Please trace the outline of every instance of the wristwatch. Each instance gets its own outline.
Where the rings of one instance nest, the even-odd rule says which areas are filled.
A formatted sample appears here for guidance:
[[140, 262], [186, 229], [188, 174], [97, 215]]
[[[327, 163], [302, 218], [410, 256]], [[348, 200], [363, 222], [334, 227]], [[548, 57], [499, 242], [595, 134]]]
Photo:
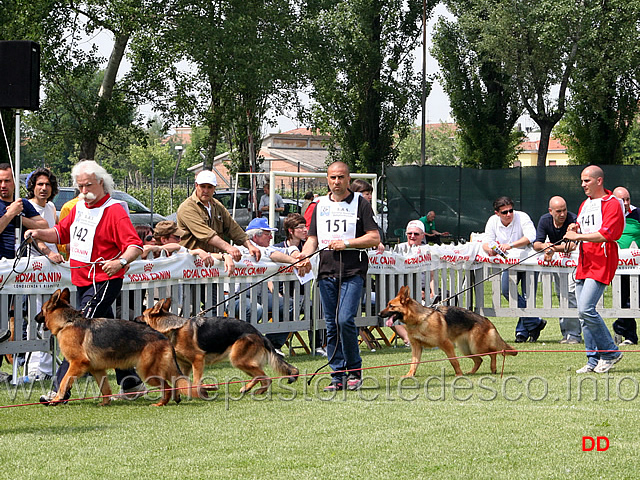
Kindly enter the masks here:
[[122, 257], [119, 260], [120, 263], [122, 267], [126, 266], [128, 263], [127, 259]]
[[349, 240], [343, 240], [343, 242], [345, 246], [345, 247], [349, 247], [350, 245], [350, 244]]

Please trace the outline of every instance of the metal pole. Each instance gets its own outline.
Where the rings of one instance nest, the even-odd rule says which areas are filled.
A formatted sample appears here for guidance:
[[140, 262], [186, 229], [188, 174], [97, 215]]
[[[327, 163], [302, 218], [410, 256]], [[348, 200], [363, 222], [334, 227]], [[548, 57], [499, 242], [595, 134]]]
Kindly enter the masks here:
[[426, 0], [423, 0], [423, 13], [422, 17], [423, 27], [423, 32], [422, 65], [422, 96], [421, 100], [422, 104], [421, 123], [421, 165], [425, 166], [426, 160], [426, 130], [425, 132], [426, 124], [426, 66], [427, 62], [426, 55]]

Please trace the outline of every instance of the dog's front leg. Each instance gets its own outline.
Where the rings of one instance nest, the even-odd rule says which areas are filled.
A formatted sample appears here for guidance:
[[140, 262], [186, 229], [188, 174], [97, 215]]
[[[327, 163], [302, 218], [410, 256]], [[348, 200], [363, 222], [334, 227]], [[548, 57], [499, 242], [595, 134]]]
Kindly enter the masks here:
[[92, 371], [91, 373], [98, 384], [101, 392], [102, 400], [100, 404], [102, 406], [106, 406], [110, 404], [112, 391], [109, 384], [105, 369], [100, 371]]
[[411, 364], [410, 368], [408, 372], [404, 377], [414, 377], [419, 363], [421, 359], [422, 347], [416, 340], [411, 342], [412, 355]]

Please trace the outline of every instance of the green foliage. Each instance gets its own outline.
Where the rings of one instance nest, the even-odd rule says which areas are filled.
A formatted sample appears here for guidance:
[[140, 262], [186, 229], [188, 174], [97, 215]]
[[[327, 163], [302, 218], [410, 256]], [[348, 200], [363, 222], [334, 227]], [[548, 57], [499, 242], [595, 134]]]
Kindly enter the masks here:
[[[396, 157], [394, 133], [401, 139], [405, 137], [417, 114], [420, 98], [419, 78], [413, 71], [413, 57], [409, 52], [415, 47], [421, 23], [422, 2], [393, 0], [389, 1], [372, 0], [328, 1], [309, 2], [305, 28], [308, 52], [305, 56], [313, 103], [308, 114], [313, 124], [323, 132], [329, 132], [340, 147], [331, 146], [333, 159], [342, 159], [356, 172], [380, 173], [383, 164], [392, 165]], [[435, 3], [430, 1], [427, 7], [429, 15]]]
[[[459, 163], [457, 156], [457, 144], [455, 132], [455, 126], [451, 124], [441, 124], [436, 128], [428, 128], [425, 132], [425, 165], [444, 165], [453, 166]], [[398, 158], [396, 163], [399, 165], [421, 165], [421, 133], [420, 129], [414, 129], [406, 138], [399, 142], [397, 147], [398, 153]]]
[[487, 17], [487, 11], [469, 8], [468, 2], [450, 2], [449, 7], [460, 7], [456, 11], [457, 21], [441, 19], [438, 23], [434, 37], [433, 53], [441, 67], [441, 78], [444, 90], [449, 96], [454, 119], [459, 128], [458, 133], [460, 141], [458, 152], [463, 166], [487, 169], [509, 167], [517, 157], [517, 147], [520, 141], [520, 135], [513, 128], [522, 111], [516, 87], [512, 83], [511, 75], [500, 62], [494, 61], [482, 45], [480, 20]]
[[638, 81], [640, 77], [640, 32], [637, 27], [637, 20], [640, 15], [640, 1], [631, 1], [614, 0], [609, 2], [586, 2], [590, 27], [585, 33], [584, 43], [580, 51], [572, 87], [572, 97], [562, 134], [575, 163], [622, 164], [625, 157], [624, 144], [639, 109], [640, 87]]
[[545, 166], [549, 142], [552, 129], [565, 113], [566, 93], [585, 25], [583, 21], [584, 8], [572, 0], [518, 0], [512, 1], [490, 0], [452, 1], [457, 4], [478, 6], [481, 13], [476, 20], [481, 32], [478, 46], [511, 77], [509, 81], [515, 86], [523, 106], [529, 115], [539, 125], [541, 134], [537, 166]]

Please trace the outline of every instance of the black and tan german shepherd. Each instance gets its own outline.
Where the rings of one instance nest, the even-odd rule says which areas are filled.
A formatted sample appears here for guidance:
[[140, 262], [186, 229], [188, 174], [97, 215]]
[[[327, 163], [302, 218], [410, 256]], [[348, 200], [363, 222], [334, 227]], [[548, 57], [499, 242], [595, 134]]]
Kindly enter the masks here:
[[281, 375], [290, 377], [287, 382], [291, 383], [297, 380], [298, 369], [285, 361], [275, 350], [271, 342], [252, 325], [239, 319], [227, 317], [198, 317], [194, 319], [182, 318], [170, 312], [171, 297], [157, 302], [155, 306], [146, 310], [136, 320], [145, 322], [151, 327], [168, 336], [174, 346], [180, 368], [187, 376], [193, 369], [193, 381], [194, 389], [198, 387], [200, 396], [206, 396], [205, 389], [200, 388], [205, 364], [213, 364], [229, 358], [231, 365], [248, 374], [252, 379], [240, 390], [247, 393], [260, 381], [261, 387], [254, 393], [259, 394], [267, 390], [271, 382], [265, 373], [263, 368], [268, 359], [272, 368]]
[[[491, 358], [491, 372], [496, 373], [496, 362], [497, 352], [514, 356], [518, 353], [502, 339], [492, 322], [485, 317], [463, 308], [442, 306], [435, 308], [424, 307], [411, 297], [407, 286], [403, 286], [396, 297], [389, 301], [387, 307], [380, 312], [378, 316], [392, 320], [399, 320], [405, 324], [412, 349], [412, 364], [408, 373], [404, 376], [410, 377], [415, 375], [421, 356], [423, 348], [438, 347], [446, 353], [457, 377], [463, 374], [455, 356], [454, 343], [461, 350], [464, 355], [473, 355], [488, 354]], [[474, 374], [480, 367], [483, 359], [479, 356], [473, 356], [474, 367], [468, 374]]]
[[[179, 369], [173, 347], [165, 336], [146, 325], [126, 320], [117, 319], [95, 318], [89, 319], [82, 316], [81, 312], [72, 308], [69, 302], [70, 296], [69, 288], [62, 290], [58, 289], [42, 307], [41, 311], [36, 317], [36, 321], [44, 324], [56, 337], [62, 353], [69, 363], [69, 368], [62, 380], [57, 395], [50, 404], [54, 405], [63, 400], [65, 394], [75, 380], [88, 372], [94, 377], [100, 387], [102, 395], [102, 405], [110, 404], [111, 391], [105, 370], [113, 368], [127, 369], [135, 367], [141, 378], [151, 385], [164, 388], [162, 400], [153, 406], [165, 406], [173, 395], [177, 404], [180, 400], [179, 390], [185, 390], [190, 393], [191, 385]], [[175, 384], [178, 391], [172, 394], [171, 384]]]

